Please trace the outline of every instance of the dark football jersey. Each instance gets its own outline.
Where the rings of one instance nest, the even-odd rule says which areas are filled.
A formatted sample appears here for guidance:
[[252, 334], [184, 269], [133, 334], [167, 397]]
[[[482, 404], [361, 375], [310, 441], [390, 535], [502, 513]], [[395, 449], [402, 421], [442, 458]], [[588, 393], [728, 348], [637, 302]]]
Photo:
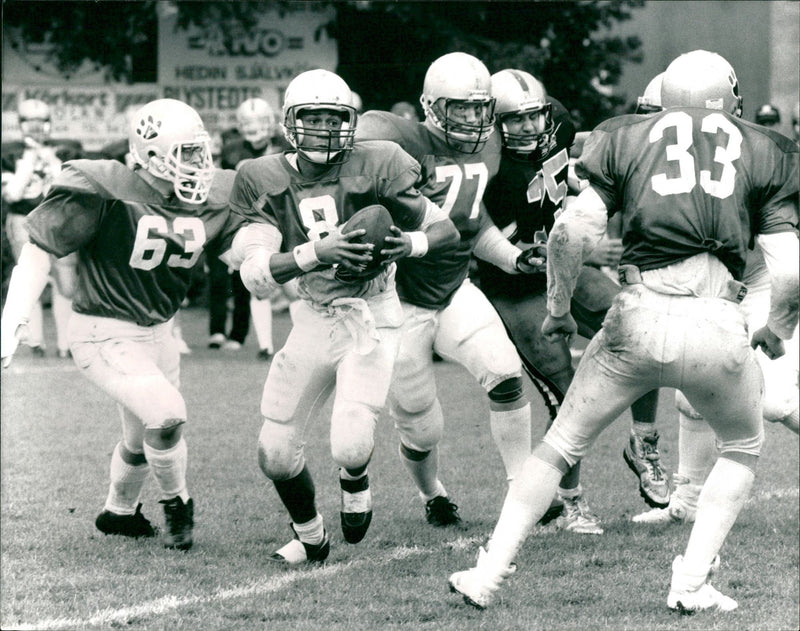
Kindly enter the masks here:
[[695, 108], [670, 108], [658, 114], [621, 116], [608, 120], [597, 127], [588, 138], [576, 167], [578, 175], [587, 179], [603, 200], [610, 214], [622, 212], [623, 264], [634, 264], [643, 270], [658, 269], [702, 252], [711, 252], [721, 260], [737, 280], [741, 279], [745, 266], [747, 249], [753, 235], [797, 230], [798, 144], [778, 133], [721, 112]]
[[477, 234], [489, 220], [482, 202], [486, 187], [497, 172], [500, 160], [500, 140], [498, 134], [493, 134], [482, 150], [474, 154], [461, 153], [449, 148], [446, 142], [429, 131], [424, 125], [386, 112], [370, 111], [359, 117], [355, 141], [378, 139], [394, 141], [420, 163], [422, 179], [419, 186], [423, 193], [447, 213], [460, 233], [460, 242], [454, 248], [420, 258], [405, 258], [398, 261], [397, 283], [399, 294], [404, 301], [427, 308], [441, 309], [447, 306], [469, 272], [470, 261]]
[[243, 222], [228, 211], [228, 199], [235, 172], [217, 170], [209, 198], [203, 205], [184, 204], [172, 195], [166, 198], [134, 172], [116, 160], [79, 160], [66, 163], [45, 199], [27, 218], [31, 241], [59, 258], [73, 251], [78, 251], [78, 284], [72, 306], [76, 312], [130, 321], [147, 326], [167, 321], [175, 314], [186, 295], [192, 280], [192, 270], [198, 264], [206, 241], [219, 237], [224, 246], [221, 251], [228, 250], [234, 234]]
[[[526, 159], [504, 148], [498, 174], [488, 185], [484, 198], [485, 205], [490, 217], [511, 243], [528, 246], [536, 241], [536, 233], [540, 231], [539, 240], [546, 240], [554, 222], [554, 216], [562, 207], [567, 194], [567, 181], [569, 161], [569, 150], [575, 138], [575, 128], [570, 115], [560, 102], [551, 98], [553, 119], [555, 132], [551, 139], [551, 148], [544, 159]], [[546, 276], [544, 272], [533, 275], [509, 274], [493, 265], [478, 258], [477, 262], [478, 278], [481, 289], [488, 294], [500, 294], [518, 296], [544, 292], [546, 288]]]
[[419, 176], [419, 165], [396, 145], [384, 142], [358, 143], [344, 164], [332, 166], [330, 170], [318, 179], [312, 180], [300, 174], [287, 160], [287, 154], [274, 154], [250, 160], [242, 164], [237, 174], [230, 200], [232, 209], [252, 222], [272, 224], [279, 228], [283, 237], [281, 251], [286, 252], [303, 243], [321, 238], [338, 226], [343, 224], [360, 209], [373, 204], [382, 204], [388, 209], [398, 227], [404, 230], [416, 230], [421, 226], [428, 203], [415, 186]]
[[[231, 208], [249, 221], [270, 224], [278, 228], [282, 236], [281, 251], [288, 252], [298, 245], [322, 238], [343, 224], [359, 210], [370, 205], [381, 204], [387, 208], [397, 226], [405, 231], [419, 230], [422, 225], [429, 203], [416, 187], [420, 174], [419, 164], [394, 143], [376, 141], [356, 144], [347, 161], [339, 165], [334, 165], [322, 176], [314, 180], [302, 175], [288, 162], [286, 153], [269, 155], [244, 162], [239, 168], [231, 196]], [[330, 268], [321, 268], [301, 276], [301, 285], [308, 288], [308, 294], [314, 301], [324, 304], [341, 297], [367, 297], [376, 284], [347, 285], [334, 281]]]

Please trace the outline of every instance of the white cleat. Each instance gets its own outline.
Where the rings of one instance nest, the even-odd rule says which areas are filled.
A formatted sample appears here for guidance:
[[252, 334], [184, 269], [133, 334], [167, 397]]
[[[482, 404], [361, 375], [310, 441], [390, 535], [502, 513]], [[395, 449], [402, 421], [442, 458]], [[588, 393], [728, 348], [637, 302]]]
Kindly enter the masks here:
[[671, 505], [667, 508], [658, 508], [635, 515], [632, 519], [633, 523], [659, 525], [667, 525], [671, 524], [680, 525], [688, 522], [691, 523], [694, 519], [690, 519], [686, 509], [677, 505]]
[[700, 611], [707, 610], [728, 612], [734, 610], [738, 607], [738, 603], [733, 599], [723, 594], [706, 582], [698, 590], [692, 591], [670, 591], [667, 602], [668, 607], [683, 614], [690, 614]]
[[604, 532], [599, 517], [592, 512], [582, 494], [571, 498], [562, 498], [564, 506], [561, 516], [556, 519], [555, 524], [558, 529], [565, 530], [581, 534], [602, 535]]
[[512, 564], [498, 575], [492, 576], [481, 566], [485, 566], [486, 551], [480, 547], [477, 567], [458, 572], [451, 575], [448, 581], [451, 592], [461, 594], [466, 604], [482, 610], [493, 604], [496, 600], [496, 594], [503, 580], [516, 571], [516, 565]]

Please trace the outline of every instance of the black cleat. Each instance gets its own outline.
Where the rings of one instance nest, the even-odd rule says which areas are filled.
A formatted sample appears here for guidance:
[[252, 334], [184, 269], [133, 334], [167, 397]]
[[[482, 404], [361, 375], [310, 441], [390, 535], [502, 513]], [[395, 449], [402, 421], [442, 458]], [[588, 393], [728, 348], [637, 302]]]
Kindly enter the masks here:
[[373, 513], [372, 508], [372, 497], [369, 485], [368, 474], [356, 480], [348, 480], [340, 478], [341, 496], [341, 509], [340, 513], [342, 533], [347, 542], [353, 544], [360, 542], [364, 537], [370, 525]]
[[447, 496], [437, 496], [427, 502], [425, 507], [427, 522], [434, 526], [441, 527], [458, 524], [462, 521], [458, 513], [458, 506], [451, 502]]
[[102, 532], [107, 535], [119, 535], [134, 538], [150, 538], [155, 536], [156, 532], [149, 521], [142, 515], [141, 510], [142, 504], [140, 503], [137, 507], [134, 515], [121, 515], [105, 510], [98, 515], [95, 522], [96, 527]]
[[193, 516], [194, 512], [193, 499], [189, 499], [185, 504], [181, 498], [177, 496], [169, 500], [163, 500], [159, 502], [163, 505], [166, 525], [165, 542], [165, 548], [187, 551], [193, 546], [193, 529], [194, 523]]
[[564, 508], [564, 503], [554, 500], [543, 516], [538, 520], [538, 525], [545, 526], [562, 515]]

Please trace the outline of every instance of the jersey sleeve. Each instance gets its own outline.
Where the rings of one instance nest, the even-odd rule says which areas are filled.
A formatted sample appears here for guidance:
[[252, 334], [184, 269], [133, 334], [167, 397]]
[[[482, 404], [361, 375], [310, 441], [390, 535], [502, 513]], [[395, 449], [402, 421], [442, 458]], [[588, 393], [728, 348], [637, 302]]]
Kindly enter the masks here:
[[41, 204], [28, 216], [28, 228], [31, 242], [60, 258], [78, 249], [92, 239], [99, 229], [104, 205], [103, 197], [96, 191], [92, 182], [78, 169], [67, 162], [48, 193]]
[[405, 152], [400, 146], [393, 143], [386, 143], [391, 149], [387, 159], [388, 163], [388, 174], [382, 179], [379, 194], [380, 201], [385, 205], [394, 219], [398, 227], [407, 231], [416, 230], [422, 225], [428, 206], [431, 202], [423, 196], [418, 187], [421, 180], [421, 168], [418, 162]]
[[618, 208], [618, 192], [614, 182], [612, 164], [613, 157], [612, 146], [612, 137], [607, 131], [601, 128], [596, 128], [590, 135], [584, 144], [583, 151], [575, 166], [576, 174], [581, 178], [588, 180], [594, 189], [603, 201], [609, 212], [609, 216]]
[[259, 202], [263, 192], [261, 179], [258, 173], [266, 168], [262, 164], [262, 159], [255, 159], [244, 162], [236, 173], [230, 195], [230, 207], [233, 212], [243, 218], [246, 222], [267, 223], [277, 226], [277, 220], [269, 214], [264, 213]]
[[411, 121], [387, 112], [379, 111], [369, 111], [358, 118], [356, 133], [356, 142], [372, 140], [386, 140], [395, 142], [414, 158], [419, 161], [421, 155], [425, 154], [425, 148], [420, 144], [418, 130], [421, 123]]
[[757, 190], [750, 205], [758, 210], [753, 227], [753, 233], [768, 234], [791, 231], [797, 233], [798, 229], [798, 187], [800, 183], [800, 173], [798, 169], [798, 151], [796, 146], [787, 147], [789, 151], [782, 151], [777, 144], [770, 154], [771, 160], [751, 161], [759, 171], [755, 176], [762, 175], [765, 184]]

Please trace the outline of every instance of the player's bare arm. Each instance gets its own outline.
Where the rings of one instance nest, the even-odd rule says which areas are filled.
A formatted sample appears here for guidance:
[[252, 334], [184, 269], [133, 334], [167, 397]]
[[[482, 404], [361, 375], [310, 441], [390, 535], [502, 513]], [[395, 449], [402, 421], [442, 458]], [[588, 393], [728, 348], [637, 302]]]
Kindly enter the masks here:
[[753, 333], [750, 345], [754, 348], [760, 348], [770, 359], [776, 359], [785, 353], [783, 341], [791, 338], [798, 321], [800, 293], [798, 277], [797, 261], [800, 254], [797, 236], [792, 232], [783, 232], [775, 234], [758, 235], [757, 240], [764, 254], [764, 258], [771, 278], [771, 290], [770, 315], [766, 325]]
[[49, 254], [31, 242], [24, 245], [18, 262], [12, 273], [7, 296], [0, 323], [0, 342], [3, 368], [8, 367], [15, 351], [26, 333], [25, 328], [29, 315], [47, 283], [51, 265]]

